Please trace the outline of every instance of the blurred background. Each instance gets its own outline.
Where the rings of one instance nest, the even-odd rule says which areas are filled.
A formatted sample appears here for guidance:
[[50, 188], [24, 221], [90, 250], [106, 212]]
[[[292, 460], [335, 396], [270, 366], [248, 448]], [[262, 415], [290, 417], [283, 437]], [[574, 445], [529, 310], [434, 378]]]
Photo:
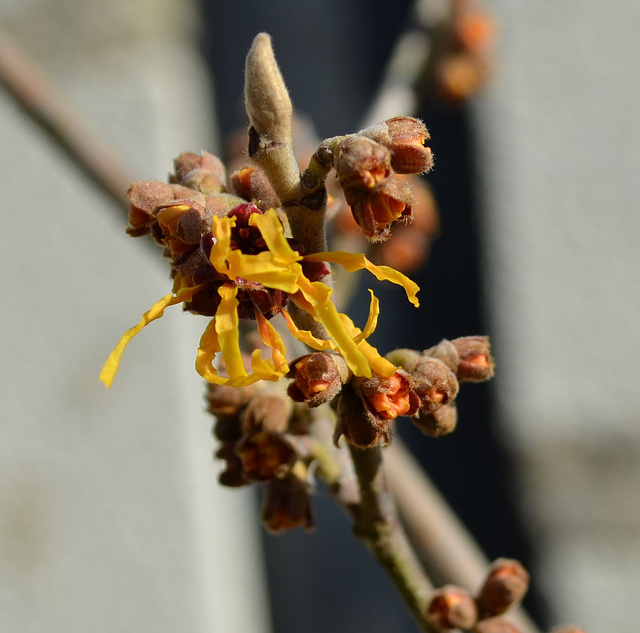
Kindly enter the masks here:
[[[422, 95], [418, 113], [430, 127], [437, 167], [428, 177], [440, 206], [441, 231], [425, 267], [413, 275], [422, 288], [420, 313], [404, 307], [390, 291], [376, 289], [382, 300], [379, 347], [429, 347], [442, 338], [489, 332], [497, 360], [496, 380], [461, 390], [459, 427], [453, 436], [434, 441], [404, 426], [400, 431], [490, 557], [518, 556], [531, 568], [536, 584], [528, 605], [543, 625], [574, 621], [590, 633], [635, 632], [634, 604], [640, 585], [640, 431], [638, 407], [640, 224], [635, 176], [640, 164], [638, 4], [628, 0], [606, 5], [590, 0], [525, 4], [494, 0], [485, 4], [495, 18], [499, 34], [491, 80], [477, 96], [458, 105]], [[194, 349], [202, 328], [199, 318], [169, 312], [131, 345], [111, 392], [97, 382], [98, 371], [119, 335], [168, 290], [166, 271], [156, 252], [124, 236], [125, 214], [85, 178], [53, 140], [31, 121], [6, 90], [0, 90], [1, 247], [0, 376], [0, 626], [2, 632], [256, 631], [414, 631], [391, 586], [323, 491], [316, 496], [317, 532], [272, 538], [261, 531], [253, 492], [219, 488], [200, 381], [193, 369]], [[0, 0], [0, 27], [36, 63], [86, 122], [109, 143], [134, 179], [164, 179], [180, 150], [223, 152], [228, 136], [246, 124], [241, 103], [244, 57], [256, 32], [269, 31], [296, 108], [312, 118], [321, 137], [359, 130], [379, 87], [395, 42], [412, 20], [411, 3], [351, 2], [178, 2], [174, 0]], [[432, 1], [435, 12], [447, 3]]]

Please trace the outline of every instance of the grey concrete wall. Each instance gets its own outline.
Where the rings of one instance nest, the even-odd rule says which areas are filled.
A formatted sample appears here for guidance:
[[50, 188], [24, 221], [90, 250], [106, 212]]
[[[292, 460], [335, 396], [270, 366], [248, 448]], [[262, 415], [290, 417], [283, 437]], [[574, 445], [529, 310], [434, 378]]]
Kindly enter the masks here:
[[582, 624], [589, 633], [625, 633], [637, 630], [635, 607], [640, 589], [640, 393], [638, 389], [640, 344], [640, 201], [640, 120], [637, 113], [640, 100], [640, 4], [632, 0], [517, 3], [493, 0], [501, 31], [499, 65], [493, 84], [477, 105], [480, 169], [484, 182], [484, 241], [486, 249], [486, 283], [494, 326], [498, 369], [496, 387], [500, 398], [504, 433], [516, 455], [521, 475], [521, 492], [541, 563], [538, 573], [560, 617]]
[[[77, 172], [62, 153], [0, 91], [0, 172], [2, 176], [0, 251], [0, 401], [0, 631], [27, 633], [85, 633], [266, 631], [268, 627], [256, 517], [251, 495], [219, 488], [212, 459], [211, 419], [203, 412], [202, 383], [192, 367], [203, 321], [182, 315], [178, 307], [131, 344], [111, 391], [98, 382], [100, 367], [120, 335], [169, 289], [168, 272], [156, 253], [124, 235], [125, 218]], [[213, 138], [208, 80], [193, 47], [196, 35], [190, 27], [191, 4], [179, 2], [70, 2], [43, 0], [19, 2], [1, 1], [0, 16], [4, 28], [47, 70], [54, 81], [132, 166], [133, 177], [164, 179], [177, 152], [211, 147]]]

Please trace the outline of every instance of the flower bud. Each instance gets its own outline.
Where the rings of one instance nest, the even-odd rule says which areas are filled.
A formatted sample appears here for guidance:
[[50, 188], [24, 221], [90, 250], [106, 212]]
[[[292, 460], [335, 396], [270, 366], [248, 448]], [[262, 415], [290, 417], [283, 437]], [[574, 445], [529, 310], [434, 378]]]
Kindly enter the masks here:
[[274, 433], [281, 433], [288, 429], [288, 422], [293, 410], [293, 404], [290, 399], [280, 392], [272, 392], [267, 390], [254, 396], [248, 404], [242, 418], [242, 428], [245, 433], [251, 433], [257, 431], [265, 430]]
[[425, 146], [430, 137], [428, 131], [423, 122], [412, 117], [401, 116], [386, 120], [391, 141], [389, 147], [391, 151], [391, 166], [398, 174], [416, 174], [428, 171], [433, 167], [433, 155], [430, 148]]
[[452, 433], [455, 429], [457, 425], [457, 409], [455, 404], [445, 404], [432, 413], [423, 413], [421, 410], [418, 415], [412, 419], [412, 423], [424, 433], [429, 436], [434, 437], [440, 437]]
[[247, 166], [232, 173], [230, 179], [230, 185], [233, 193], [255, 204], [263, 211], [273, 208], [280, 207], [281, 203], [266, 175], [262, 170], [255, 166]]
[[362, 398], [366, 408], [371, 414], [384, 420], [392, 420], [400, 416], [413, 416], [417, 411], [420, 403], [418, 397], [412, 391], [410, 378], [406, 371], [399, 369], [390, 377], [384, 377], [374, 372], [370, 378], [354, 381], [355, 390]]
[[502, 618], [492, 618], [479, 621], [474, 629], [473, 628], [474, 633], [521, 633], [521, 630], [511, 623]]
[[382, 241], [388, 239], [391, 234], [391, 225], [398, 221], [410, 221], [412, 217], [412, 207], [414, 200], [413, 192], [410, 186], [396, 179], [389, 179], [375, 190], [368, 190], [348, 185], [343, 186], [344, 196], [351, 209], [354, 218], [365, 237], [371, 241]]
[[213, 415], [218, 417], [229, 416], [237, 416], [240, 412], [254, 396], [257, 391], [256, 384], [244, 387], [230, 387], [213, 383], [207, 383], [207, 391], [205, 396], [207, 403], [207, 410]]
[[427, 608], [427, 618], [434, 628], [440, 631], [447, 631], [453, 629], [470, 629], [476, 624], [478, 616], [475, 600], [464, 590], [450, 584], [434, 591], [429, 600]]
[[459, 362], [459, 354], [455, 345], [450, 341], [444, 338], [440, 343], [428, 349], [424, 350], [423, 354], [437, 359], [444, 363], [449, 369], [455, 373], [457, 370]]
[[351, 388], [344, 388], [339, 397], [337, 409], [338, 419], [334, 433], [334, 442], [337, 446], [340, 437], [344, 436], [348, 443], [361, 448], [371, 448], [382, 442], [384, 446], [391, 442], [391, 431], [387, 420], [374, 415], [366, 409], [362, 400], [355, 394]]
[[420, 400], [420, 413], [425, 414], [432, 414], [442, 406], [451, 403], [455, 398], [459, 389], [458, 381], [452, 371], [442, 362], [435, 358], [423, 357], [411, 372], [414, 382], [413, 388]]
[[383, 146], [369, 138], [358, 135], [350, 135], [338, 145], [334, 152], [334, 167], [342, 186], [348, 185], [367, 190], [378, 188], [392, 175], [390, 152]]
[[342, 387], [342, 379], [336, 363], [341, 361], [344, 365], [343, 358], [337, 355], [317, 352], [302, 357], [292, 362], [290, 371], [286, 377], [294, 379], [287, 389], [287, 393], [293, 401], [306, 403], [308, 407], [315, 407], [330, 401], [338, 394]]
[[457, 350], [459, 359], [456, 374], [460, 382], [481, 382], [490, 379], [494, 374], [494, 364], [490, 349], [490, 342], [488, 336], [469, 336], [455, 339], [451, 342]]
[[245, 478], [250, 481], [265, 481], [275, 478], [281, 478], [290, 471], [297, 458], [297, 454], [293, 446], [284, 435], [264, 430], [244, 435], [236, 445], [235, 452], [242, 462], [242, 467]]
[[242, 462], [235, 452], [235, 446], [234, 442], [224, 442], [215, 454], [216, 458], [225, 460], [226, 464], [224, 471], [220, 473], [218, 479], [220, 484], [227, 487], [241, 487], [249, 483], [245, 477], [242, 466]]
[[520, 602], [528, 590], [529, 582], [529, 574], [517, 560], [502, 558], [496, 560], [491, 566], [487, 577], [478, 595], [477, 599], [480, 611], [483, 617], [500, 615], [513, 606]]
[[226, 169], [221, 160], [216, 156], [206, 151], [202, 151], [201, 156], [191, 152], [182, 152], [174, 161], [174, 168], [175, 174], [170, 177], [170, 181], [196, 190], [208, 195], [225, 191]]
[[269, 480], [263, 499], [261, 509], [261, 520], [264, 526], [270, 533], [278, 534], [289, 529], [301, 528], [308, 530], [313, 530], [313, 522], [310, 497], [308, 484], [296, 473], [292, 472], [281, 478]]
[[549, 633], [585, 633], [584, 630], [574, 626], [568, 625], [563, 625], [558, 627], [554, 627]]

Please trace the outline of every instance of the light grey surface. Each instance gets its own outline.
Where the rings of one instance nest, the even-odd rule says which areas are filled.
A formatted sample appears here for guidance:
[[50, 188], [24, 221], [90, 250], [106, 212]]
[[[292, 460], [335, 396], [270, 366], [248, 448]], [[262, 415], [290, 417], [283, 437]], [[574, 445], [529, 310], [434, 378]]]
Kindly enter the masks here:
[[590, 633], [629, 633], [637, 628], [633, 608], [640, 585], [640, 393], [638, 389], [640, 345], [640, 227], [638, 174], [640, 170], [640, 84], [639, 49], [640, 4], [630, 0], [607, 3], [581, 1], [518, 3], [493, 1], [501, 32], [501, 53], [495, 81], [475, 109], [480, 131], [480, 172], [484, 181], [484, 236], [488, 290], [498, 364], [497, 392], [500, 398], [504, 434], [518, 457], [525, 508], [541, 562], [538, 573], [560, 618], [581, 624]]
[[[0, 167], [2, 174], [0, 253], [0, 350], [0, 628], [2, 632], [100, 633], [264, 631], [268, 629], [256, 517], [250, 494], [219, 488], [212, 459], [211, 419], [204, 412], [202, 383], [193, 369], [196, 346], [205, 321], [173, 309], [137, 337], [125, 353], [121, 369], [110, 392], [97, 380], [100, 367], [121, 334], [171, 288], [166, 267], [138, 242], [124, 235], [124, 222], [4, 93], [0, 93]], [[0, 14], [19, 39], [38, 32], [49, 41], [24, 40], [25, 48], [38, 57], [64, 91], [128, 160], [137, 178], [165, 178], [178, 151], [210, 147], [212, 138], [207, 78], [187, 38], [161, 24], [153, 29], [116, 28], [105, 24], [117, 13], [134, 11], [129, 3], [67, 3], [35, 2], [0, 4]], [[61, 19], [82, 7], [77, 23]], [[44, 24], [29, 23], [24, 14], [36, 19], [40, 7]], [[82, 37], [72, 41], [78, 27]]]

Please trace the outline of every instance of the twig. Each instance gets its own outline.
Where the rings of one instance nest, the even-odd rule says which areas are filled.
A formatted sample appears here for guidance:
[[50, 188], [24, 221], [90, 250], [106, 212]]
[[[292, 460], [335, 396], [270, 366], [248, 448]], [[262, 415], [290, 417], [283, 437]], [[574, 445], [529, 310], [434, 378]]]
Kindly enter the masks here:
[[425, 574], [410, 545], [398, 517], [382, 466], [382, 457], [380, 448], [362, 449], [355, 447], [350, 447], [353, 460], [361, 491], [361, 502], [354, 516], [354, 532], [370, 549], [389, 574], [411, 611], [422, 630], [427, 633], [436, 633], [426, 618], [428, 599], [433, 590], [433, 585]]
[[[477, 590], [485, 577], [489, 561], [444, 499], [397, 437], [385, 454], [385, 463], [389, 473], [389, 481], [401, 515], [411, 539], [429, 573], [443, 582], [452, 582], [471, 591]], [[540, 633], [537, 627], [521, 608], [508, 614], [523, 633]]]
[[47, 133], [83, 173], [123, 210], [128, 210], [125, 194], [132, 180], [131, 174], [114, 152], [83, 119], [82, 115], [57, 91], [51, 82], [37, 66], [14, 44], [0, 31], [0, 83], [21, 107], [23, 111]]

